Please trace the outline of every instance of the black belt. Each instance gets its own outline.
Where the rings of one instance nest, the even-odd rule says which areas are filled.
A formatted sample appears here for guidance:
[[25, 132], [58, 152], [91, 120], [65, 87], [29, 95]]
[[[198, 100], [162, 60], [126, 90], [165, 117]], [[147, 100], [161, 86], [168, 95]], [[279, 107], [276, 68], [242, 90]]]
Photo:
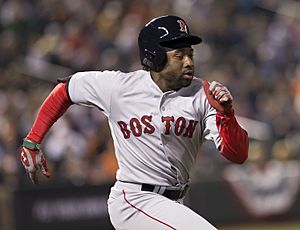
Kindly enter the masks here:
[[184, 189], [180, 190], [176, 190], [164, 189], [166, 187], [162, 186], [159, 186], [147, 184], [142, 184], [141, 189], [143, 191], [155, 192], [164, 196], [172, 200], [175, 200], [182, 199], [185, 195], [188, 189], [188, 186], [185, 186]]

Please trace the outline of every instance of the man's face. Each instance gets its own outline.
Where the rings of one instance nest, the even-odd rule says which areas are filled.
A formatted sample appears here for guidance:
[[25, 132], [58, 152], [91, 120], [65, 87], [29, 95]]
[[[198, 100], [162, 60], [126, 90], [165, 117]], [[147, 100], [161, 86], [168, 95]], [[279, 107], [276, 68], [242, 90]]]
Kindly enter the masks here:
[[194, 73], [193, 50], [190, 46], [185, 48], [175, 49], [167, 52], [167, 56], [168, 60], [166, 65], [162, 71], [160, 72], [160, 76], [165, 80], [167, 85], [169, 89], [175, 90], [179, 90], [180, 88], [189, 86], [191, 84], [193, 77]]

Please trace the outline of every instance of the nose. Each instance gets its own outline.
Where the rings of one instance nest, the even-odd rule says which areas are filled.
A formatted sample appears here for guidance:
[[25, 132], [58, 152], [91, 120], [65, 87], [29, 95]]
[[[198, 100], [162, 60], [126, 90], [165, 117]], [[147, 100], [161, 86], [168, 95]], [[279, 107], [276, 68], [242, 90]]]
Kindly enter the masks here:
[[184, 60], [184, 67], [194, 67], [194, 65], [193, 58], [187, 55], [185, 55]]

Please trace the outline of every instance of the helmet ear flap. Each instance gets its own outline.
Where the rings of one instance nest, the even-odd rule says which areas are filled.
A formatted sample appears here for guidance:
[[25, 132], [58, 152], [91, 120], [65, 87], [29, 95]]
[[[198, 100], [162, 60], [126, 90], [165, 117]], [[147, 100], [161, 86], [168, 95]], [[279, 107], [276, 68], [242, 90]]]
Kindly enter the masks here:
[[155, 68], [154, 67], [153, 60], [155, 58], [156, 54], [152, 52], [147, 49], [144, 49], [144, 56], [142, 60], [142, 65], [143, 65], [151, 69]]
[[147, 49], [144, 49], [144, 56], [142, 60], [142, 64], [147, 67], [156, 72], [158, 72], [162, 70], [167, 62], [167, 57], [166, 52], [162, 49], [164, 48], [161, 48], [155, 51], [151, 51]]

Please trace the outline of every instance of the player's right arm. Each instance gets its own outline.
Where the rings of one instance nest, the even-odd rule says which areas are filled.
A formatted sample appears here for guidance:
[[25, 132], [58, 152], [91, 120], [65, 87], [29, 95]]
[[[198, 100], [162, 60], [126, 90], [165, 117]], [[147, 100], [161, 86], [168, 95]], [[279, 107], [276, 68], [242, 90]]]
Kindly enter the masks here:
[[67, 82], [59, 83], [51, 92], [42, 104], [32, 127], [28, 134], [24, 139], [20, 154], [20, 156], [22, 163], [29, 175], [33, 183], [37, 185], [38, 181], [37, 172], [40, 171], [47, 177], [51, 176], [50, 175], [44, 155], [40, 149], [40, 145], [48, 131], [52, 126], [67, 110], [72, 104], [77, 104], [89, 106], [95, 106], [99, 108], [107, 115], [110, 113], [110, 108], [112, 89], [113, 86], [117, 85], [117, 77], [120, 72], [108, 71], [92, 71], [88, 72], [82, 72], [74, 74]]
[[32, 127], [28, 135], [24, 138], [23, 143], [20, 154], [21, 160], [23, 165], [27, 171], [31, 179], [34, 184], [38, 184], [37, 173], [40, 169], [45, 177], [50, 177], [50, 175], [44, 155], [40, 149], [40, 144], [48, 131], [51, 127], [66, 111], [73, 103], [70, 100], [67, 94], [67, 83], [59, 83], [52, 91], [45, 100], [40, 108], [36, 118]]

